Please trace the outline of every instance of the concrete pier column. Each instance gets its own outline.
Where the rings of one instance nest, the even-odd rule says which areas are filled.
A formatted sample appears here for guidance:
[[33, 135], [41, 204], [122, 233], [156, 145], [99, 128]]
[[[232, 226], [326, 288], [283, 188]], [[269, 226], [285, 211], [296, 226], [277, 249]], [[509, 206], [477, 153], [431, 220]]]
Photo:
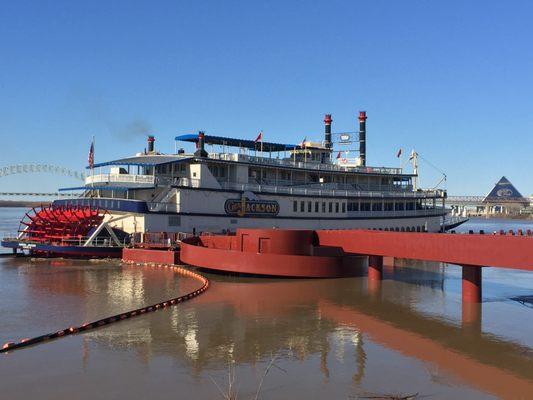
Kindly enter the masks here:
[[462, 267], [462, 301], [468, 303], [480, 303], [482, 298], [482, 268], [478, 266], [464, 265]]
[[381, 281], [383, 276], [383, 256], [369, 256], [368, 259], [368, 280], [371, 281]]

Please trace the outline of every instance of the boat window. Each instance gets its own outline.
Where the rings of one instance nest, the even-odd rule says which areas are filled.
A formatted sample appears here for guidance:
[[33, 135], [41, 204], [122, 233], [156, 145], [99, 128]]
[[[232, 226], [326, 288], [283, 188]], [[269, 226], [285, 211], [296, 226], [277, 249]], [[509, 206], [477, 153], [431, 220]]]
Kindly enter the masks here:
[[296, 212], [297, 212], [297, 201], [293, 201], [293, 211]]
[[312, 212], [312, 202], [310, 201], [308, 201], [308, 208], [307, 210], [309, 213]]
[[345, 213], [346, 211], [346, 203], [343, 202], [342, 205], [342, 213]]
[[333, 209], [333, 203], [331, 202], [329, 202], [329, 212], [331, 213]]
[[305, 201], [301, 201], [300, 204], [300, 212], [304, 212], [305, 210]]
[[371, 206], [370, 202], [362, 202], [360, 205], [360, 210], [363, 211], [369, 211], [371, 210]]
[[359, 203], [357, 202], [348, 202], [348, 211], [359, 211]]
[[319, 210], [319, 202], [315, 202], [315, 212], [317, 212], [318, 214]]
[[179, 216], [169, 216], [168, 219], [168, 225], [169, 227], [173, 227], [180, 226], [181, 224], [181, 217]]
[[322, 212], [325, 213], [326, 211], [326, 203], [324, 202], [322, 202]]
[[372, 211], [382, 211], [382, 203], [380, 202], [374, 202], [372, 205]]
[[383, 205], [385, 206], [385, 211], [392, 211], [394, 210], [394, 206], [392, 202], [387, 202]]
[[339, 204], [337, 201], [335, 204], [335, 212], [338, 213], [339, 211]]

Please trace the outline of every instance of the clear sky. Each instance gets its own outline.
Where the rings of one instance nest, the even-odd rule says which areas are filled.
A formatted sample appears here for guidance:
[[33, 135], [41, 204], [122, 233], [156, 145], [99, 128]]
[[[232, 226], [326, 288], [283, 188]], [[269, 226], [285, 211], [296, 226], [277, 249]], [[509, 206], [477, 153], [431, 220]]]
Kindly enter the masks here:
[[[157, 149], [173, 152], [175, 135], [203, 130], [210, 134], [254, 138], [262, 128], [265, 140], [288, 142], [322, 138], [324, 113], [333, 113], [333, 131], [356, 130], [358, 110], [368, 111], [368, 164], [398, 166], [397, 151], [401, 146], [406, 154], [414, 147], [425, 159], [447, 173], [449, 194], [486, 194], [501, 176], [506, 175], [525, 196], [533, 193], [533, 3], [529, 1], [331, 1], [172, 1], [4, 1], [0, 13], [0, 166], [26, 162], [54, 163], [80, 170], [86, 165], [91, 135], [96, 135], [96, 162], [130, 155], [145, 148], [145, 130], [155, 133]], [[72, 186], [76, 181], [45, 174], [0, 178], [0, 190], [50, 190], [60, 186]], [[439, 179], [438, 172], [421, 162], [421, 185], [431, 188]]]

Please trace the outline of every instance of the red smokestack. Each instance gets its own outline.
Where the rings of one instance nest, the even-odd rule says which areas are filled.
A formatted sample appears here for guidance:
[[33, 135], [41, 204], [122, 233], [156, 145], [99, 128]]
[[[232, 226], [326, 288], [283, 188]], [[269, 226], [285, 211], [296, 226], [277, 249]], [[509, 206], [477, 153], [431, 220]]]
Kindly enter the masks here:
[[147, 140], [148, 144], [148, 153], [153, 153], [154, 151], [154, 147], [155, 137], [151, 135], [149, 135]]
[[366, 119], [367, 119], [365, 111], [360, 111], [359, 114], [359, 123], [360, 125], [359, 130], [359, 134], [360, 154], [361, 166], [366, 166]]
[[205, 135], [203, 131], [200, 131], [198, 135], [197, 148], [196, 152], [193, 154], [196, 156], [202, 157], [206, 157], [209, 155], [208, 154], [205, 150]]
[[325, 139], [324, 143], [326, 148], [330, 149], [332, 147], [331, 130], [331, 125], [332, 121], [331, 114], [326, 114], [324, 119], [325, 129]]

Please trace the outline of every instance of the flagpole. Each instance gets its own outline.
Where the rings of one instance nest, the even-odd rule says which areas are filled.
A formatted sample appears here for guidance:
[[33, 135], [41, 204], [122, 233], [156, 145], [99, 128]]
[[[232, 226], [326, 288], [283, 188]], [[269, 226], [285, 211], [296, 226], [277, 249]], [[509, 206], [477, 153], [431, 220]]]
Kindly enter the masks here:
[[[260, 134], [260, 147], [261, 157], [263, 157], [263, 132], [261, 129]], [[261, 161], [260, 174], [260, 186], [263, 182], [263, 170], [262, 166], [263, 164]]]
[[[93, 161], [91, 164], [91, 186], [93, 189], [94, 185], [94, 158], [95, 140], [95, 135], [93, 135], [92, 138], [93, 159]], [[94, 189], [93, 190], [94, 192]], [[94, 193], [93, 194], [94, 196]]]

